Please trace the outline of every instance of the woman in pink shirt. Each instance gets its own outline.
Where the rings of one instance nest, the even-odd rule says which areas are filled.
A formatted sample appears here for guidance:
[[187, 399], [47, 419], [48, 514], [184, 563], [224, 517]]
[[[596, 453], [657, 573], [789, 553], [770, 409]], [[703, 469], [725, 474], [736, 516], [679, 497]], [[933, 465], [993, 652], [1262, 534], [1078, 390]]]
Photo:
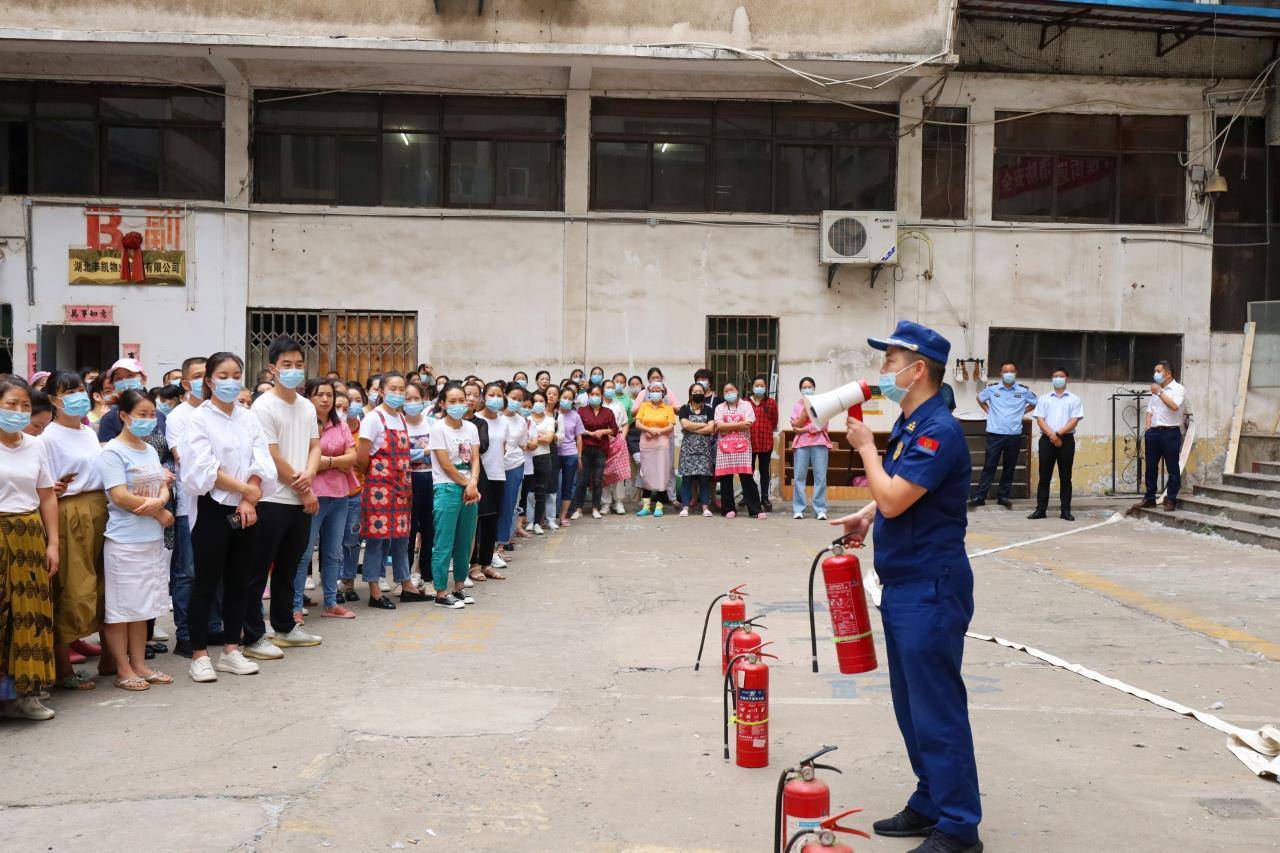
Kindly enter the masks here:
[[805, 404], [808, 396], [814, 393], [816, 385], [812, 377], [804, 377], [800, 382], [801, 399], [794, 405], [791, 416], [792, 427], [798, 431], [793, 440], [794, 471], [793, 484], [793, 519], [803, 519], [806, 507], [806, 483], [808, 471], [813, 471], [814, 489], [812, 505], [818, 520], [827, 520], [826, 480], [831, 442], [826, 425], [818, 426], [810, 420]]

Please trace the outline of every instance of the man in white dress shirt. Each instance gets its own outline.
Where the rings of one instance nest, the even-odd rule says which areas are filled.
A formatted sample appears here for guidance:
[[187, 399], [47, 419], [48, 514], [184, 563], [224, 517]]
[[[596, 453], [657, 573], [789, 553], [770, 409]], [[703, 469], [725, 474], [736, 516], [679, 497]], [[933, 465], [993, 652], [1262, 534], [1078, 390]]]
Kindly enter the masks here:
[[1033, 416], [1041, 432], [1038, 446], [1039, 466], [1039, 479], [1036, 508], [1027, 518], [1034, 519], [1046, 518], [1053, 468], [1057, 466], [1060, 485], [1060, 517], [1065, 520], [1075, 521], [1071, 512], [1072, 482], [1072, 471], [1075, 449], [1074, 433], [1083, 416], [1083, 404], [1079, 397], [1067, 389], [1068, 375], [1067, 370], [1059, 368], [1053, 372], [1051, 382], [1053, 390], [1038, 397]]
[[1162, 507], [1167, 511], [1175, 511], [1180, 482], [1180, 457], [1186, 388], [1173, 378], [1172, 364], [1166, 360], [1155, 364], [1151, 392], [1146, 411], [1145, 455], [1146, 465], [1145, 479], [1146, 491], [1140, 506], [1155, 507], [1159, 461], [1164, 460], [1167, 474], [1165, 498]]

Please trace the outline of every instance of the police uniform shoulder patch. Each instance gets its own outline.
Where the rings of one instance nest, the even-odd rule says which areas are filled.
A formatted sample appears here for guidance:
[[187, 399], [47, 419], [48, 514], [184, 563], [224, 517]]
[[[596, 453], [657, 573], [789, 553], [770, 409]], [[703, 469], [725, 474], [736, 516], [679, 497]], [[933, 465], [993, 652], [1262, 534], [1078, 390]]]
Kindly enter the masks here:
[[927, 436], [922, 436], [917, 440], [916, 444], [921, 450], [931, 456], [936, 454], [940, 446], [938, 441]]

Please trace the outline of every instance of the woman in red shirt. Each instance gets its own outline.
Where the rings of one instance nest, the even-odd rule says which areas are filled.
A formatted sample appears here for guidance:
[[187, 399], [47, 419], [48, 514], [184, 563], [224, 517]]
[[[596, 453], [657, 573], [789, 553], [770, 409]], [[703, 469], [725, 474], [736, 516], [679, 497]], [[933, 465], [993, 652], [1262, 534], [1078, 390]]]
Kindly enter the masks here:
[[[603, 478], [610, 441], [620, 431], [613, 411], [603, 405], [603, 389], [600, 383], [590, 385], [588, 393], [588, 405], [580, 408], [577, 413], [582, 422], [582, 464], [583, 475], [579, 481], [574, 502], [575, 507], [581, 507], [589, 487], [591, 491], [592, 516], [597, 519], [601, 518]], [[574, 519], [580, 517], [575, 511]]]
[[768, 395], [768, 381], [764, 375], [756, 375], [753, 380], [750, 402], [755, 412], [755, 420], [752, 425], [751, 434], [753, 465], [758, 473], [760, 496], [764, 512], [772, 512], [773, 508], [769, 499], [771, 458], [774, 447], [774, 437], [779, 421], [779, 415], [776, 401]]

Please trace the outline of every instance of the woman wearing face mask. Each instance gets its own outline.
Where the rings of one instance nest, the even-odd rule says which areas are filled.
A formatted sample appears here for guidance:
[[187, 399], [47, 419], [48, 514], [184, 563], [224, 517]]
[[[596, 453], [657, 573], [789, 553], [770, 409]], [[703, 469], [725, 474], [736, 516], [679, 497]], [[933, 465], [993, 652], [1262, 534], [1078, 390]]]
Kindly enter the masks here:
[[628, 447], [628, 436], [630, 432], [630, 399], [625, 390], [625, 384], [618, 384], [613, 380], [606, 380], [604, 387], [606, 406], [613, 413], [619, 432], [610, 440], [604, 474], [605, 502], [606, 508], [611, 500], [615, 514], [624, 515], [626, 511], [623, 503], [631, 474], [631, 456]]
[[30, 417], [30, 388], [16, 376], [0, 376], [0, 701], [4, 717], [33, 720], [50, 720], [55, 712], [41, 702], [40, 697], [55, 680], [53, 614], [49, 582], [59, 571], [59, 521], [52, 469], [40, 441], [23, 433]]
[[[137, 359], [123, 358], [116, 361], [105, 373], [104, 399], [113, 404], [125, 390], [137, 390], [145, 393], [146, 374], [142, 365]], [[102, 416], [97, 428], [99, 442], [105, 443], [118, 435], [122, 428], [122, 422], [118, 411], [114, 407]], [[163, 434], [165, 427], [165, 418], [159, 416], [159, 431]]]
[[526, 476], [526, 482], [533, 497], [532, 506], [526, 510], [526, 531], [534, 535], [544, 535], [544, 526], [549, 525], [555, 513], [551, 503], [554, 496], [556, 475], [554, 446], [556, 434], [556, 420], [550, 397], [555, 390], [553, 386], [547, 393], [535, 391], [532, 396], [530, 431], [533, 446], [529, 452], [532, 474]]
[[798, 431], [793, 440], [793, 519], [804, 518], [806, 503], [806, 477], [808, 472], [812, 470], [814, 486], [812, 505], [818, 520], [827, 520], [826, 480], [831, 442], [826, 425], [818, 426], [809, 419], [804, 399], [814, 393], [816, 385], [812, 377], [805, 377], [798, 383], [803, 398], [795, 403], [791, 415], [791, 425]]
[[[192, 659], [189, 674], [193, 682], [217, 682], [217, 672], [246, 675], [258, 672], [258, 664], [244, 656], [240, 649], [247, 586], [257, 538], [256, 507], [263, 494], [262, 483], [275, 481], [276, 471], [258, 417], [235, 402], [242, 388], [243, 361], [231, 352], [216, 352], [205, 361], [204, 403], [190, 416], [181, 448], [182, 460], [180, 487], [197, 496], [191, 534], [195, 573], [188, 613]], [[225, 646], [215, 669], [207, 651], [209, 613], [221, 584]]]
[[757, 374], [753, 379], [750, 403], [754, 409], [755, 419], [750, 433], [753, 457], [753, 466], [759, 477], [759, 492], [762, 506], [765, 512], [772, 512], [772, 506], [769, 500], [771, 459], [774, 446], [774, 438], [779, 420], [779, 414], [776, 402], [768, 393], [768, 382], [765, 376]]
[[358, 432], [360, 423], [369, 409], [366, 392], [357, 384], [349, 384], [347, 392], [348, 403], [347, 416], [348, 427], [353, 431], [353, 435]]
[[723, 387], [724, 400], [716, 407], [714, 421], [717, 446], [715, 475], [720, 484], [721, 504], [726, 518], [736, 517], [732, 476], [737, 474], [749, 515], [762, 519], [768, 518], [760, 506], [757, 488], [752, 476], [752, 458], [750, 434], [755, 414], [751, 405], [740, 400], [737, 385], [727, 381]]
[[102, 618], [100, 607], [104, 571], [103, 560], [104, 535], [107, 524], [107, 499], [98, 465], [102, 447], [94, 430], [81, 423], [91, 403], [77, 374], [61, 370], [52, 375], [47, 387], [57, 414], [40, 439], [55, 478], [55, 490], [58, 494], [59, 572], [53, 579], [54, 647], [58, 686], [64, 689], [92, 689], [95, 685], [90, 676], [73, 670], [72, 653], [101, 652], [87, 647], [82, 639], [98, 631]]
[[570, 382], [562, 388], [558, 406], [556, 432], [559, 479], [558, 501], [559, 505], [559, 526], [569, 526], [569, 509], [576, 491], [576, 483], [582, 448], [583, 423], [574, 407], [578, 388]]
[[182, 401], [186, 393], [181, 386], [165, 385], [158, 392], [154, 401], [158, 412], [167, 418]]
[[88, 424], [96, 431], [101, 420], [111, 408], [106, 387], [105, 375], [99, 374], [85, 384], [93, 406], [87, 416]]
[[[588, 390], [587, 406], [578, 411], [583, 428], [582, 437], [582, 459], [583, 475], [575, 493], [573, 519], [581, 518], [581, 507], [586, 499], [589, 489], [593, 518], [601, 519], [603, 507], [602, 498], [604, 471], [610, 445], [614, 436], [620, 433], [613, 411], [604, 406], [603, 385], [593, 381]], [[593, 374], [600, 368], [593, 368]]]
[[365, 543], [364, 578], [369, 587], [369, 607], [381, 609], [395, 609], [395, 604], [383, 594], [379, 582], [384, 572], [384, 556], [390, 554], [395, 582], [401, 585], [401, 603], [425, 601], [429, 598], [412, 583], [408, 554], [411, 520], [412, 489], [409, 433], [402, 411], [406, 398], [406, 382], [402, 374], [393, 371], [376, 378], [384, 395], [382, 403], [362, 421], [359, 435], [357, 468], [365, 474], [362, 495], [362, 533]]
[[109, 512], [104, 544], [105, 587], [105, 631], [116, 669], [115, 687], [131, 691], [147, 690], [153, 684], [171, 684], [172, 678], [145, 665], [147, 622], [166, 612], [169, 556], [164, 546], [164, 529], [173, 525], [175, 516], [166, 507], [170, 498], [170, 474], [161, 466], [158, 452], [143, 440], [157, 428], [155, 406], [142, 391], [128, 390], [120, 394], [117, 404], [124, 430], [104, 446], [98, 464], [102, 484], [107, 491]]
[[435, 408], [438, 415], [443, 415], [443, 391], [451, 381], [447, 375], [440, 375], [435, 378], [435, 386], [436, 392], [434, 398], [437, 404]]
[[434, 533], [432, 510], [433, 496], [433, 484], [429, 456], [430, 431], [437, 418], [427, 413], [428, 402], [424, 399], [423, 386], [419, 383], [410, 383], [407, 389], [404, 410], [410, 442], [410, 468], [412, 484], [412, 503], [409, 548], [412, 561], [414, 543], [420, 543], [414, 582], [430, 576], [431, 550]]
[[[362, 479], [356, 470], [354, 460], [350, 469], [354, 483], [345, 497], [347, 510], [343, 526], [344, 530], [342, 542], [342, 562], [336, 594], [337, 603], [356, 603], [361, 599], [355, 589], [355, 577], [359, 567], [361, 519], [361, 505]], [[353, 387], [348, 385], [347, 394], [336, 394], [335, 399], [335, 408], [341, 421], [348, 426], [355, 448], [359, 427], [359, 419], [350, 417], [351, 404], [349, 394]]]
[[679, 473], [681, 477], [682, 501], [681, 517], [687, 517], [691, 507], [701, 505], [703, 517], [711, 517], [712, 479], [714, 472], [714, 411], [707, 403], [706, 388], [700, 383], [696, 382], [689, 387], [689, 403], [682, 407], [678, 414], [683, 437], [679, 459]]
[[647, 399], [636, 408], [634, 425], [641, 433], [639, 457], [640, 483], [642, 490], [642, 505], [637, 515], [643, 517], [649, 516], [662, 517], [667, 500], [667, 486], [673, 475], [672, 468], [673, 435], [677, 418], [674, 408], [667, 402], [668, 393], [660, 381], [652, 381], [649, 387]]
[[[505, 481], [502, 500], [498, 514], [497, 539], [500, 550], [510, 555], [514, 549], [513, 536], [516, 506], [520, 498], [525, 475], [526, 451], [532, 449], [529, 416], [524, 406], [525, 387], [513, 385], [507, 389], [507, 404], [503, 416], [506, 420], [503, 463]], [[506, 560], [501, 553], [495, 553], [491, 564], [494, 569], [506, 568]]]
[[381, 400], [383, 391], [382, 384], [382, 375], [378, 374], [374, 374], [369, 376], [365, 385], [367, 398], [369, 402], [370, 406], [377, 406]]
[[523, 390], [527, 391], [529, 387], [528, 374], [524, 371], [516, 371], [513, 375], [511, 383], [511, 386], [517, 387]]
[[335, 406], [336, 392], [330, 380], [313, 378], [307, 381], [303, 394], [315, 407], [320, 443], [320, 462], [311, 488], [319, 503], [318, 511], [311, 516], [309, 541], [298, 567], [294, 585], [294, 618], [301, 617], [304, 603], [304, 584], [312, 563], [312, 555], [319, 543], [320, 574], [324, 608], [321, 615], [330, 618], [354, 618], [355, 614], [341, 604], [337, 584], [343, 565], [343, 542], [347, 526], [348, 496], [358, 484], [352, 472], [357, 460], [356, 444], [339, 406]]
[[461, 609], [474, 602], [465, 585], [480, 501], [479, 476], [481, 450], [479, 433], [475, 424], [465, 419], [469, 410], [466, 391], [456, 384], [450, 384], [442, 394], [446, 415], [433, 426], [430, 443], [433, 475], [435, 532], [432, 550], [432, 573], [436, 605], [452, 609]]
[[481, 500], [478, 511], [478, 526], [470, 576], [471, 581], [483, 581], [489, 578], [506, 579], [493, 568], [494, 553], [497, 542], [498, 519], [504, 499], [506, 478], [505, 469], [505, 455], [508, 433], [514, 425], [501, 414], [508, 408], [505, 387], [500, 382], [490, 382], [483, 387], [483, 408], [481, 412], [487, 434], [487, 443], [481, 454], [482, 475], [479, 485]]

